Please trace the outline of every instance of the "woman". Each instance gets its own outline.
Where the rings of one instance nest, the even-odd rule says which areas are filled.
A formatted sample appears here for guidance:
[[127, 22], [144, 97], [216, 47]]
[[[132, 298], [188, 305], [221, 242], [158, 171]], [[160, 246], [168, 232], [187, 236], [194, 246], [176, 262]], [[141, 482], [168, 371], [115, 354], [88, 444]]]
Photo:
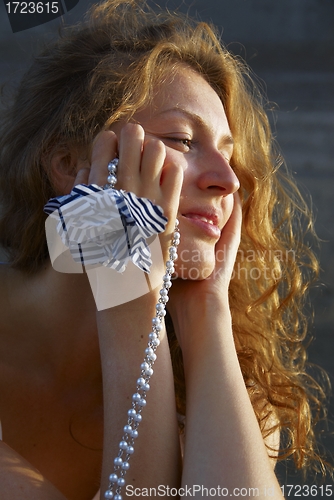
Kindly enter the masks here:
[[[281, 174], [265, 112], [244, 65], [221, 46], [211, 28], [167, 13], [157, 14], [136, 0], [111, 0], [92, 9], [87, 24], [67, 29], [58, 41], [42, 53], [23, 80], [3, 125], [1, 139], [1, 186], [3, 210], [0, 228], [1, 242], [9, 256], [9, 265], [1, 265], [2, 342], [0, 415], [3, 429], [0, 482], [2, 498], [91, 500], [101, 486], [101, 498], [135, 496], [159, 495], [159, 486], [184, 489], [177, 492], [182, 497], [187, 491], [201, 497], [226, 494], [282, 498], [273, 469], [277, 455], [293, 455], [299, 469], [316, 457], [310, 405], [319, 403], [318, 386], [305, 375], [303, 341], [306, 326], [300, 308], [305, 291], [318, 267], [312, 253], [300, 242], [299, 214], [308, 213], [292, 182]], [[109, 161], [119, 157], [116, 187], [148, 199], [161, 207], [169, 222], [159, 240], [166, 261], [177, 216], [181, 236], [173, 286], [169, 293], [169, 340], [163, 327], [150, 387], [125, 485], [109, 482], [139, 370], [159, 295], [159, 287], [131, 301], [97, 312], [86, 274], [59, 273], [51, 267], [46, 244], [43, 207], [50, 198], [69, 194], [75, 185], [105, 185]]]

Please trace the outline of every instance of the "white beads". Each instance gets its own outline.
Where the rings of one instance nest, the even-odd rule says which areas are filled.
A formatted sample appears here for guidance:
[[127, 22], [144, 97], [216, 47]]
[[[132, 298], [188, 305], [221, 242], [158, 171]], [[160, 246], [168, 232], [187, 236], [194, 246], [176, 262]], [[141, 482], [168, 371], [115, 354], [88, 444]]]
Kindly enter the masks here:
[[176, 260], [178, 255], [177, 254], [177, 250], [175, 246], [172, 246], [169, 248], [169, 252], [170, 260], [174, 261], [175, 260]]
[[117, 181], [117, 180], [116, 176], [112, 175], [109, 175], [107, 178], [107, 182], [113, 187], [114, 187]]
[[137, 380], [137, 385], [140, 389], [141, 390], [145, 391], [145, 392], [149, 390], [150, 389], [150, 385], [146, 382], [144, 378], [143, 379], [142, 377]]
[[[160, 301], [162, 304], [166, 304], [167, 303], [169, 299], [168, 294], [168, 289], [164, 288], [163, 288], [159, 291], [160, 295]], [[168, 281], [166, 278], [166, 282], [170, 283], [170, 278]], [[172, 268], [170, 270], [171, 273], [172, 269], [174, 273], [174, 268]], [[165, 275], [168, 276], [168, 274]]]
[[162, 303], [158, 303], [156, 306], [156, 310], [158, 315], [162, 315], [160, 314], [163, 313], [165, 311], [165, 307]]
[[[114, 471], [109, 477], [109, 485], [107, 490], [104, 495], [105, 499], [122, 500], [121, 489], [126, 483], [124, 476], [130, 467], [129, 458], [134, 452], [133, 442], [138, 436], [138, 427], [142, 420], [141, 410], [147, 405], [146, 394], [150, 387], [149, 380], [153, 373], [153, 365], [157, 357], [155, 352], [160, 343], [159, 333], [163, 330], [163, 319], [166, 314], [166, 304], [169, 298], [168, 293], [169, 289], [172, 285], [171, 277], [175, 270], [174, 266], [174, 262], [177, 258], [177, 246], [180, 241], [180, 234], [177, 229], [179, 224], [177, 220], [175, 222], [175, 228], [172, 239], [172, 244], [169, 250], [169, 259], [166, 263], [166, 272], [162, 279], [162, 287], [159, 293], [160, 297], [156, 307], [156, 315], [152, 320], [152, 330], [148, 336], [148, 344], [145, 350], [145, 360], [140, 364], [141, 375], [137, 380], [137, 387], [136, 392], [132, 396], [132, 407], [128, 411], [128, 422], [123, 428], [124, 434], [119, 444], [119, 451], [118, 455], [114, 460]], [[117, 181], [116, 177], [118, 161], [117, 158], [108, 164], [109, 177], [108, 175], [109, 188]], [[116, 492], [112, 491], [116, 486]]]
[[138, 413], [138, 415], [137, 413], [134, 419], [137, 423], [140, 423], [142, 420], [142, 415]]
[[119, 443], [119, 448], [123, 450], [126, 450], [128, 445], [126, 441], [124, 441], [124, 440]]
[[116, 483], [118, 479], [118, 478], [117, 474], [113, 473], [111, 475], [110, 473], [109, 479], [110, 483]]
[[108, 168], [108, 172], [113, 173], [111, 174], [116, 174], [117, 170], [118, 162], [119, 162], [118, 158], [115, 158], [111, 161], [110, 161], [107, 167]]
[[170, 276], [169, 274], [165, 274], [163, 277], [163, 283], [164, 281], [163, 285], [165, 289], [169, 289], [172, 285], [171, 278], [170, 280]]
[[156, 359], [156, 355], [152, 347], [147, 347], [145, 350], [145, 352], [146, 356], [149, 361], [155, 361]]
[[153, 353], [149, 355], [147, 355], [147, 357], [149, 360], [154, 362], [155, 361], [157, 356], [156, 355], [153, 351]]
[[134, 393], [136, 394], [133, 394], [132, 398], [133, 402], [138, 403], [141, 399], [141, 395], [138, 393]]
[[145, 362], [141, 364], [141, 369], [144, 373], [146, 375], [149, 377], [152, 376], [153, 372], [153, 370], [149, 364], [145, 361]]
[[107, 167], [109, 174], [107, 178], [107, 183], [104, 187], [104, 189], [114, 188], [117, 182], [117, 174], [118, 158], [115, 158], [109, 163]]

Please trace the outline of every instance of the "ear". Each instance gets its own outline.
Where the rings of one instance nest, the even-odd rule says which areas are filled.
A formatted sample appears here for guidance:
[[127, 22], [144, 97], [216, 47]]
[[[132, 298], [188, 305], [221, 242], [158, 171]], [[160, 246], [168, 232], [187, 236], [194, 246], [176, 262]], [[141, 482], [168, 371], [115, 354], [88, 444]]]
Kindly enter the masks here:
[[67, 149], [62, 149], [54, 153], [50, 162], [50, 174], [51, 180], [57, 195], [69, 194], [71, 191], [78, 171], [83, 168], [88, 166], [90, 169], [90, 164], [87, 158], [86, 159], [80, 158], [78, 152], [74, 151], [70, 151]]

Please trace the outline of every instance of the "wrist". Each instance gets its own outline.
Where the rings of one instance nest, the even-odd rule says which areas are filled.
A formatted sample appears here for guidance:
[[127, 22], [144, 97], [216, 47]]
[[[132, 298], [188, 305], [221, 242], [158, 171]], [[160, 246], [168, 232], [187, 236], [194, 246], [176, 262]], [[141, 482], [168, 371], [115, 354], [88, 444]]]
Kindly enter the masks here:
[[114, 334], [118, 337], [123, 334], [127, 341], [137, 338], [140, 340], [145, 332], [149, 335], [151, 328], [152, 319], [155, 315], [156, 310], [155, 308], [159, 294], [159, 289], [155, 289], [135, 299], [107, 309], [97, 311], [97, 320], [99, 327], [99, 335], [105, 335], [109, 336]]
[[214, 345], [222, 339], [229, 337], [233, 340], [231, 314], [228, 301], [216, 300], [210, 297], [206, 297], [205, 299], [201, 300], [196, 299], [189, 302], [178, 301], [178, 304], [173, 304], [173, 307], [168, 309], [172, 319], [175, 333], [181, 348], [184, 356], [192, 352], [204, 348], [206, 343]]
[[168, 310], [173, 320], [173, 322], [180, 323], [184, 320], [188, 322], [197, 321], [197, 318], [201, 319], [211, 314], [217, 314], [226, 316], [230, 315], [230, 311], [228, 294], [220, 293], [203, 292], [198, 289], [197, 282], [182, 282], [182, 280], [176, 280], [170, 294], [170, 299], [167, 305]]

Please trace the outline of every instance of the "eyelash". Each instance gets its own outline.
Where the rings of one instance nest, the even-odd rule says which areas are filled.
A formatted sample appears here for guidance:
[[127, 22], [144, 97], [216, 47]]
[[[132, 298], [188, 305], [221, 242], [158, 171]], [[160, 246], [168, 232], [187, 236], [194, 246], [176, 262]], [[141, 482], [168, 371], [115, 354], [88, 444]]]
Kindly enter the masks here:
[[[190, 150], [193, 145], [194, 145], [194, 141], [190, 139], [185, 138], [169, 137], [168, 139], [176, 143], [178, 143], [186, 147]], [[231, 159], [227, 157], [222, 153], [222, 155], [225, 159], [230, 165], [233, 170], [234, 168], [231, 164]]]
[[179, 143], [184, 146], [190, 149], [190, 148], [193, 143], [194, 142], [190, 139], [182, 138], [176, 138], [170, 137], [172, 138], [168, 138], [174, 142]]

